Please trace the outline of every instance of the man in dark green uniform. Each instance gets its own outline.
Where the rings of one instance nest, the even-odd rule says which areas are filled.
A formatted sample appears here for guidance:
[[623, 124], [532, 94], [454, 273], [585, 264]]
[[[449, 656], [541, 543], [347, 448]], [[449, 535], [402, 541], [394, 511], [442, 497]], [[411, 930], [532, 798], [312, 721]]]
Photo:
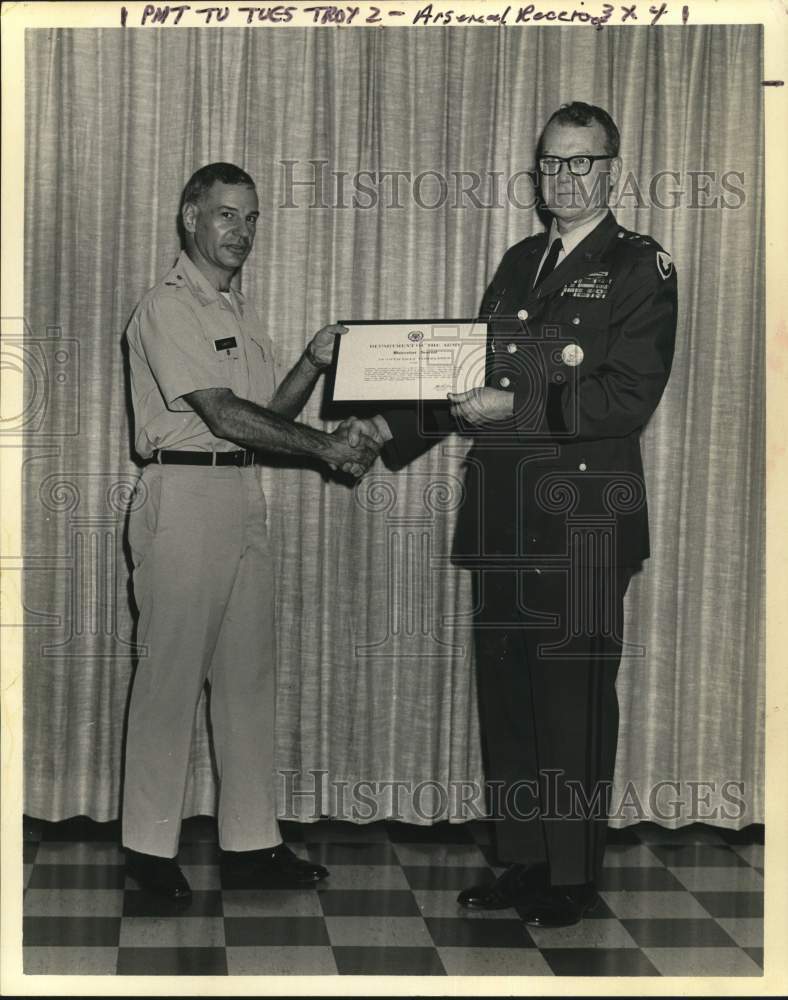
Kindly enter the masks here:
[[548, 122], [537, 149], [537, 169], [544, 206], [553, 219], [549, 230], [508, 249], [482, 302], [481, 316], [489, 321], [485, 385], [450, 397], [450, 411], [392, 410], [373, 418], [393, 465], [406, 464], [450, 430], [472, 430], [476, 440], [467, 458], [466, 493], [454, 544], [454, 562], [475, 571], [478, 680], [487, 779], [498, 789], [497, 855], [508, 867], [494, 884], [463, 890], [458, 901], [468, 908], [487, 909], [516, 906], [527, 923], [549, 927], [574, 923], [598, 901], [595, 884], [601, 869], [618, 730], [615, 682], [622, 651], [622, 601], [631, 576], [649, 555], [648, 523], [639, 436], [658, 403], [670, 373], [675, 338], [677, 287], [671, 258], [654, 241], [621, 228], [608, 208], [609, 196], [621, 173], [618, 130], [605, 110], [577, 102], [560, 108]]

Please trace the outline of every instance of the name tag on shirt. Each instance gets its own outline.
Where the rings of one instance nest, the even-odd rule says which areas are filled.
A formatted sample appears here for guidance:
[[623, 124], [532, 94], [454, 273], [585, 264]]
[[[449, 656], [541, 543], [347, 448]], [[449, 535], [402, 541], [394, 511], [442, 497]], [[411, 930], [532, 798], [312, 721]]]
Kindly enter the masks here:
[[214, 347], [216, 352], [220, 353], [224, 352], [227, 357], [238, 357], [238, 347], [236, 337], [227, 337], [214, 340]]

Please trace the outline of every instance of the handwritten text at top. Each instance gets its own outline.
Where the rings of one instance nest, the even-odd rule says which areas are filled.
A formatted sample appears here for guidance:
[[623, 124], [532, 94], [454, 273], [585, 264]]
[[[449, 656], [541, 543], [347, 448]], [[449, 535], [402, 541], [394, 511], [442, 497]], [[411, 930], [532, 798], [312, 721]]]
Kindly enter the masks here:
[[[255, 6], [242, 4], [231, 6], [160, 5], [146, 4], [139, 16], [138, 26], [217, 25], [287, 24], [304, 22], [322, 26], [350, 26], [362, 24], [380, 25], [393, 23], [428, 26], [469, 25], [503, 26], [538, 23], [585, 24], [598, 28], [611, 23], [619, 24], [634, 23], [655, 25], [670, 12], [667, 3], [596, 4], [578, 0], [577, 5], [563, 7], [529, 3], [523, 6], [506, 5], [494, 10], [461, 11], [429, 2], [415, 12], [370, 4], [337, 6], [329, 5], [298, 6], [294, 5]], [[123, 5], [120, 9], [120, 25], [136, 24], [129, 17], [129, 10]], [[685, 4], [681, 9], [682, 22], [687, 23], [690, 8]]]

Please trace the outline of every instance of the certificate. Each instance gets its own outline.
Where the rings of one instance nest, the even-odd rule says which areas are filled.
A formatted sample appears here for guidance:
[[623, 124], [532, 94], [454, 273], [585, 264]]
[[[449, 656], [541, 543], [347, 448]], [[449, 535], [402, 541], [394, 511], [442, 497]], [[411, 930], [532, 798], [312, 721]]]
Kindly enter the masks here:
[[447, 402], [447, 393], [463, 391], [485, 383], [487, 322], [479, 320], [451, 320], [341, 321], [350, 331], [336, 339], [333, 374], [332, 401], [338, 403]]

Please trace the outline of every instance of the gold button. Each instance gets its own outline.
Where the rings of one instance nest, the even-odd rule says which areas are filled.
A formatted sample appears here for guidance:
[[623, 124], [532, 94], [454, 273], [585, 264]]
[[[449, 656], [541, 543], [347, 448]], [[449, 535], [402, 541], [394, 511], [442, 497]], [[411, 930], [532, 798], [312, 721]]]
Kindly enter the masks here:
[[527, 310], [523, 308], [519, 310], [517, 314], [517, 318], [522, 321], [527, 320], [529, 314]]
[[512, 354], [516, 353], [518, 349], [516, 344], [512, 342], [507, 345], [507, 349], [508, 353]]
[[499, 383], [501, 387], [505, 389], [509, 387], [511, 383], [508, 377], [505, 376], [500, 379]]

